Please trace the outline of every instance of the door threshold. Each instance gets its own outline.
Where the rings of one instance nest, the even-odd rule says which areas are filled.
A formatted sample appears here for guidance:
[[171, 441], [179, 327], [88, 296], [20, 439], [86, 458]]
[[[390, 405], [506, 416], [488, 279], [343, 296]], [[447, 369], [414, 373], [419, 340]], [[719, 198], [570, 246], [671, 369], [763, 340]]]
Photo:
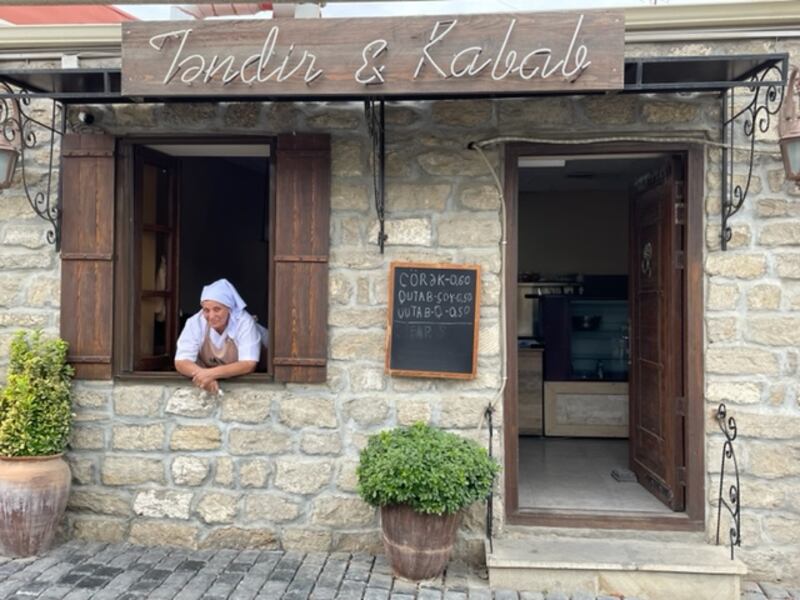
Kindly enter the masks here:
[[684, 512], [676, 513], [672, 515], [650, 514], [640, 512], [612, 511], [543, 509], [520, 509], [507, 514], [507, 523], [515, 525], [525, 525], [529, 526], [618, 529], [663, 530], [686, 531], [699, 531], [704, 530], [704, 524], [702, 520], [693, 520]]

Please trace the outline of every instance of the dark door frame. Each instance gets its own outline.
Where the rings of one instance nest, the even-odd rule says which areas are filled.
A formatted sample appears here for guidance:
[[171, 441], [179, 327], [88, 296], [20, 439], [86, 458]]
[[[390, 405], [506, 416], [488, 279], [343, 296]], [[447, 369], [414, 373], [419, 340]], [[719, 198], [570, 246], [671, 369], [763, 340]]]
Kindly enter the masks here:
[[649, 515], [619, 511], [608, 512], [520, 508], [518, 493], [519, 466], [518, 461], [518, 361], [516, 333], [516, 294], [510, 293], [517, 285], [518, 249], [518, 160], [519, 156], [574, 155], [598, 155], [624, 153], [666, 153], [682, 155], [686, 166], [686, 227], [684, 283], [687, 316], [683, 334], [687, 349], [703, 349], [703, 265], [704, 153], [702, 145], [666, 143], [609, 143], [586, 145], [508, 144], [505, 148], [505, 170], [504, 193], [506, 201], [506, 228], [508, 244], [505, 278], [505, 310], [507, 318], [507, 381], [504, 398], [505, 509], [508, 523], [525, 525], [630, 529], [703, 530], [705, 526], [705, 460], [703, 352], [684, 352], [687, 392], [686, 425], [684, 444], [686, 463], [686, 511], [669, 515]]

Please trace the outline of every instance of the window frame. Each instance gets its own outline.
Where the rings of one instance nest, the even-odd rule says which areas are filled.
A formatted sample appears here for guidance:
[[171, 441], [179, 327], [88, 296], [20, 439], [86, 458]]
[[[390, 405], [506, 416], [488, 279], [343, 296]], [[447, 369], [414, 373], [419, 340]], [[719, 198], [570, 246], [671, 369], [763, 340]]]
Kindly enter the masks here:
[[[163, 144], [200, 145], [235, 144], [267, 145], [270, 149], [268, 159], [267, 213], [269, 220], [267, 232], [268, 253], [267, 258], [268, 298], [267, 306], [269, 337], [269, 349], [274, 348], [274, 304], [271, 300], [274, 293], [274, 270], [272, 266], [274, 254], [275, 210], [275, 157], [277, 145], [275, 136], [163, 135], [118, 137], [115, 165], [115, 213], [114, 217], [115, 247], [113, 305], [112, 378], [122, 380], [137, 380], [169, 382], [185, 381], [185, 377], [174, 371], [144, 371], [135, 369], [136, 311], [139, 305], [135, 296], [138, 271], [137, 238], [135, 213], [138, 209], [134, 192], [136, 147]], [[268, 356], [267, 373], [253, 373], [237, 378], [238, 381], [272, 381], [274, 371], [271, 350]], [[179, 249], [180, 229], [176, 223], [176, 244]], [[176, 265], [181, 260], [176, 248]], [[180, 214], [180, 201], [178, 200], [176, 213]]]

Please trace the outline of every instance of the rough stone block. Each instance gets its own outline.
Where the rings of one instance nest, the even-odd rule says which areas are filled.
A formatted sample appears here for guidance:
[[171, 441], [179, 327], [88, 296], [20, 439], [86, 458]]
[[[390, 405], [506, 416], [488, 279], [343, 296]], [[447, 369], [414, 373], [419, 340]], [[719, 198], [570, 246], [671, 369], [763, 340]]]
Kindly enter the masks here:
[[167, 482], [164, 473], [164, 466], [160, 460], [155, 458], [146, 458], [139, 456], [105, 456], [101, 469], [101, 477], [104, 484], [109, 485], [136, 485], [142, 483], [156, 483], [163, 484]]
[[124, 386], [116, 385], [114, 388], [114, 411], [116, 415], [125, 416], [131, 416], [154, 417], [160, 414], [163, 392], [163, 388], [159, 386]]
[[234, 464], [232, 459], [227, 457], [217, 458], [214, 479], [214, 484], [224, 487], [233, 487], [234, 481]]
[[710, 348], [706, 355], [706, 373], [725, 374], [744, 375], [751, 374], [775, 375], [780, 372], [778, 358], [774, 353], [757, 348], [747, 347], [740, 347], [736, 348]]
[[73, 385], [71, 396], [71, 400], [75, 406], [83, 408], [96, 408], [94, 409], [104, 408], [108, 405], [109, 397], [109, 390], [105, 389], [94, 388], [77, 385]]
[[478, 217], [474, 216], [466, 217], [459, 216], [440, 221], [438, 228], [438, 241], [440, 246], [447, 247], [478, 247], [493, 246], [499, 244], [501, 232], [499, 218], [495, 214], [492, 218]]
[[331, 206], [334, 211], [349, 211], [366, 212], [370, 206], [369, 196], [367, 187], [363, 184], [345, 183], [338, 180], [334, 180], [332, 185], [331, 196]]
[[425, 399], [412, 399], [401, 397], [396, 400], [397, 419], [398, 425], [411, 425], [417, 422], [430, 423], [432, 416], [431, 403]]
[[339, 432], [331, 433], [315, 433], [309, 432], [302, 435], [300, 443], [300, 448], [304, 453], [317, 455], [326, 454], [340, 454], [342, 450], [342, 444]]
[[485, 184], [481, 185], [471, 185], [464, 188], [460, 191], [460, 203], [462, 207], [474, 210], [497, 210], [500, 208], [501, 196], [497, 188], [492, 185]]
[[70, 516], [70, 536], [72, 539], [106, 543], [119, 543], [125, 541], [126, 536], [128, 529], [128, 520], [108, 518], [76, 516]]
[[442, 150], [425, 152], [417, 156], [417, 161], [424, 171], [430, 175], [447, 176], [483, 176], [490, 175], [488, 168], [475, 151], [450, 149], [446, 151]]
[[192, 492], [185, 492], [163, 489], [161, 490], [148, 490], [137, 494], [134, 500], [133, 507], [134, 512], [138, 515], [157, 518], [189, 519], [190, 506], [193, 496]]
[[363, 527], [376, 524], [376, 510], [359, 498], [343, 496], [321, 496], [316, 497], [312, 503], [311, 512], [311, 523], [320, 526], [328, 526], [338, 528]]
[[353, 296], [353, 284], [344, 273], [332, 273], [329, 278], [329, 298], [331, 303], [344, 305], [349, 304]]
[[209, 417], [217, 408], [218, 397], [207, 393], [197, 388], [189, 387], [182, 387], [175, 390], [168, 400], [165, 411], [170, 414], [192, 417]]
[[383, 361], [385, 334], [382, 330], [368, 333], [364, 332], [335, 332], [330, 343], [330, 357], [335, 360], [362, 360]]
[[257, 429], [231, 429], [229, 433], [229, 452], [234, 455], [265, 454], [275, 454], [285, 452], [291, 448], [292, 442], [291, 437], [286, 433], [275, 431], [270, 428], [261, 428]]
[[725, 277], [745, 279], [754, 279], [765, 275], [766, 271], [766, 255], [738, 254], [716, 253], [708, 256], [706, 260], [706, 270], [709, 275], [717, 275]]
[[37, 276], [34, 280], [29, 283], [27, 293], [27, 305], [34, 307], [50, 306], [57, 307], [60, 305], [60, 279], [43, 276]]
[[443, 100], [432, 103], [432, 114], [433, 122], [446, 126], [467, 127], [473, 127], [482, 125], [487, 126], [491, 124], [493, 113], [493, 103], [489, 100]]
[[275, 531], [271, 529], [257, 528], [223, 527], [213, 530], [200, 542], [199, 548], [247, 549], [258, 549], [272, 550], [280, 548], [280, 542]]
[[587, 118], [595, 124], [609, 125], [633, 124], [638, 118], [639, 101], [635, 96], [625, 95], [616, 95], [603, 97], [584, 97], [580, 103]]
[[261, 459], [247, 459], [239, 461], [239, 483], [241, 487], [254, 488], [258, 488], [265, 487], [269, 476], [272, 472], [272, 466], [269, 461]]
[[338, 469], [336, 477], [336, 485], [339, 490], [346, 492], [357, 492], [358, 480], [356, 470], [359, 464], [357, 460], [349, 459], [343, 459], [338, 462]]
[[[426, 218], [409, 218], [403, 219], [397, 218], [393, 218], [386, 221], [384, 225], [384, 232], [387, 237], [386, 244], [393, 246], [432, 246], [432, 228], [430, 219]], [[372, 244], [377, 244], [377, 240], [379, 229], [378, 221], [374, 221], [369, 231], [368, 238]]]
[[115, 449], [130, 450], [160, 450], [164, 447], [165, 432], [165, 428], [164, 424], [153, 424], [151, 425], [115, 425], [112, 430], [112, 446]]
[[171, 471], [173, 481], [176, 485], [197, 486], [201, 484], [208, 475], [210, 468], [209, 459], [192, 456], [179, 456], [172, 460]]
[[298, 459], [294, 458], [281, 458], [276, 461], [276, 474], [274, 484], [276, 488], [287, 492], [299, 494], [310, 494], [318, 491], [330, 483], [334, 465], [330, 461]]
[[189, 426], [179, 425], [173, 430], [170, 441], [170, 450], [211, 450], [221, 448], [221, 431], [216, 425], [207, 425]]
[[360, 140], [346, 140], [338, 138], [334, 138], [332, 142], [332, 150], [331, 154], [332, 164], [332, 173], [333, 177], [344, 177], [359, 176], [364, 174], [366, 162], [362, 153], [363, 145]]
[[391, 182], [386, 185], [386, 198], [387, 210], [393, 214], [397, 213], [412, 212], [428, 215], [433, 212], [441, 212], [445, 210], [451, 189], [451, 185], [443, 184], [431, 184], [427, 185]]
[[259, 423], [265, 421], [269, 415], [271, 405], [274, 393], [239, 388], [228, 392], [222, 401], [221, 420], [248, 423]]
[[196, 525], [172, 523], [158, 520], [137, 520], [132, 523], [128, 540], [132, 544], [151, 546], [175, 546], [189, 548], [196, 548], [199, 529]]
[[122, 516], [129, 516], [131, 512], [131, 504], [128, 495], [117, 491], [94, 487], [75, 486], [71, 491], [68, 502], [68, 510], [72, 511], [89, 512], [103, 515]]
[[[386, 385], [386, 377], [382, 368], [366, 367], [358, 365], [354, 365], [349, 368], [350, 389], [354, 392], [381, 391], [385, 389]], [[384, 314], [384, 324], [385, 322], [385, 312]]]
[[758, 384], [746, 382], [735, 382], [713, 381], [708, 383], [706, 395], [708, 401], [716, 403], [723, 402], [727, 403], [731, 402], [739, 404], [756, 404], [760, 402], [762, 392], [761, 388]]
[[337, 427], [338, 423], [335, 404], [333, 398], [294, 396], [282, 398], [279, 405], [279, 420], [285, 425], [293, 429], [301, 429], [307, 427], [315, 427], [332, 428]]
[[793, 246], [800, 245], [800, 223], [794, 222], [782, 222], [780, 223], [769, 223], [764, 225], [761, 230], [758, 240], [760, 245], [767, 246]]
[[721, 317], [713, 318], [709, 317], [706, 319], [707, 331], [707, 337], [709, 342], [714, 343], [727, 342], [736, 340], [738, 336], [737, 317]]
[[709, 287], [708, 298], [708, 306], [709, 310], [731, 310], [736, 308], [740, 295], [738, 285], [734, 284], [729, 284], [711, 283]]
[[347, 418], [351, 418], [359, 425], [365, 427], [377, 425], [385, 422], [389, 416], [389, 406], [386, 400], [379, 398], [356, 398], [346, 402], [344, 406], [344, 414]]
[[783, 317], [752, 317], [747, 320], [745, 339], [762, 344], [776, 346], [795, 346], [800, 345], [800, 317], [794, 317], [787, 316]]
[[254, 522], [267, 521], [279, 523], [291, 521], [297, 518], [300, 514], [300, 505], [296, 502], [274, 493], [256, 494], [252, 493], [245, 496], [244, 509], [244, 517], [247, 522]]
[[326, 530], [319, 530], [296, 527], [284, 528], [281, 538], [282, 546], [285, 551], [318, 552], [328, 552], [332, 544], [332, 535], [330, 531]]
[[699, 106], [695, 104], [691, 104], [687, 102], [671, 102], [650, 101], [643, 103], [643, 115], [646, 122], [673, 126], [677, 124], [683, 124], [694, 121], [697, 117], [699, 113]]
[[70, 435], [69, 446], [73, 449], [87, 450], [90, 449], [100, 449], [104, 448], [104, 429], [98, 426], [84, 425], [73, 425]]
[[780, 254], [775, 256], [775, 263], [778, 276], [787, 279], [800, 279], [800, 254]]
[[489, 400], [486, 396], [443, 395], [440, 400], [440, 416], [437, 424], [442, 427], [447, 428], [476, 428], [482, 419], [484, 411]]
[[797, 477], [800, 473], [800, 442], [794, 441], [788, 441], [752, 442], [747, 444], [748, 472], [753, 473], [758, 473], [761, 478], [768, 479], [781, 479], [787, 477]]
[[195, 511], [202, 521], [209, 524], [232, 523], [236, 517], [237, 513], [238, 495], [226, 493], [212, 492], [203, 495], [197, 504]]
[[775, 310], [780, 307], [781, 299], [781, 290], [780, 286], [769, 284], [761, 284], [750, 288], [747, 292], [747, 305], [750, 310]]

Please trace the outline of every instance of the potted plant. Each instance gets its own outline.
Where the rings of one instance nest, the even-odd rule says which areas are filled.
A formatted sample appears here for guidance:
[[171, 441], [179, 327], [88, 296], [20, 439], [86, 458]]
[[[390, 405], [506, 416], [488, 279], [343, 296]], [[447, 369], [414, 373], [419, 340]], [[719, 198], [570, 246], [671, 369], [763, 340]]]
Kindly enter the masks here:
[[486, 451], [475, 442], [421, 423], [384, 431], [370, 437], [367, 445], [361, 452], [357, 470], [359, 495], [369, 504], [380, 508], [384, 545], [389, 562], [396, 574], [414, 580], [430, 578], [442, 573], [449, 559], [463, 510], [474, 502], [487, 497], [499, 468]]
[[66, 363], [67, 343], [60, 339], [47, 339], [39, 331], [31, 333], [19, 332], [12, 338], [7, 385], [0, 391], [0, 555], [29, 556], [41, 553], [49, 548], [65, 510], [70, 488], [70, 470], [63, 456], [70, 432], [72, 416], [70, 398], [70, 383], [74, 370]]

